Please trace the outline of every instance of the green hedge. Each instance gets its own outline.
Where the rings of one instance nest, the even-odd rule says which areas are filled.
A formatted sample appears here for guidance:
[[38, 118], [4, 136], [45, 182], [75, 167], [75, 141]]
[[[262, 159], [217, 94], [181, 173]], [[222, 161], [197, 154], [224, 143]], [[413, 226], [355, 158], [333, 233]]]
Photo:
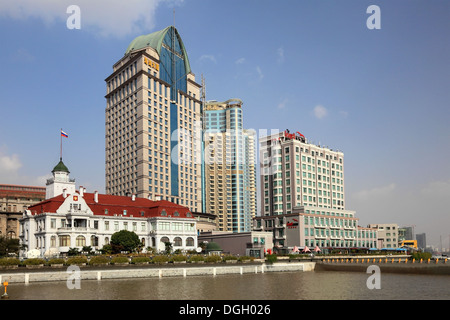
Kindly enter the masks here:
[[238, 257], [236, 256], [231, 255], [227, 255], [223, 257], [224, 262], [225, 261], [232, 260], [238, 260]]
[[52, 259], [51, 259], [46, 263], [50, 265], [59, 264], [64, 264], [65, 262], [65, 260], [61, 258], [54, 258]]
[[31, 258], [23, 261], [23, 265], [27, 265], [25, 266], [32, 265], [42, 265], [46, 263], [47, 262], [43, 259], [39, 258]]
[[111, 259], [111, 262], [112, 264], [117, 263], [129, 263], [129, 261], [128, 257], [122, 256], [116, 256]]
[[83, 256], [75, 256], [68, 258], [66, 263], [67, 265], [82, 264], [87, 263], [87, 257]]
[[95, 256], [91, 258], [89, 262], [89, 265], [105, 264], [109, 264], [110, 260], [108, 257], [104, 256]]
[[20, 265], [21, 263], [19, 259], [15, 258], [0, 258], [0, 266], [9, 266]]
[[198, 262], [203, 261], [205, 260], [203, 256], [201, 255], [192, 255], [191, 257], [190, 255], [189, 262]]
[[133, 257], [131, 261], [131, 263], [137, 264], [142, 263], [147, 263], [151, 261], [152, 260], [148, 257], [143, 256], [141, 257]]
[[277, 255], [273, 254], [268, 254], [270, 255], [266, 255], [266, 259], [268, 263], [273, 263], [277, 261]]
[[205, 262], [215, 263], [219, 262], [223, 261], [222, 260], [221, 256], [215, 255], [210, 255], [205, 258]]
[[254, 261], [255, 258], [250, 256], [240, 256], [238, 260], [242, 262], [243, 261]]
[[174, 255], [171, 257], [171, 261], [177, 262], [186, 261], [187, 259], [188, 258], [184, 255], [180, 254], [176, 255]]
[[157, 255], [152, 258], [152, 263], [165, 263], [169, 261], [169, 258], [167, 256], [163, 255]]

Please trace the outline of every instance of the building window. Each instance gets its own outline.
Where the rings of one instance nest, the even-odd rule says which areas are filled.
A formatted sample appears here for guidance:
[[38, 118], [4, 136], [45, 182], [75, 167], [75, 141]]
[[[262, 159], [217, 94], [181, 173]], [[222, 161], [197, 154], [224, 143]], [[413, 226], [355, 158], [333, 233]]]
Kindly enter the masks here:
[[77, 236], [76, 241], [76, 246], [85, 246], [86, 244], [86, 240], [84, 236]]
[[192, 237], [188, 237], [186, 240], [186, 246], [194, 246], [194, 239]]
[[175, 247], [179, 247], [182, 246], [182, 239], [179, 237], [175, 237], [174, 240], [174, 245]]
[[64, 235], [59, 237], [59, 246], [62, 247], [70, 247], [71, 245], [70, 236], [68, 235]]

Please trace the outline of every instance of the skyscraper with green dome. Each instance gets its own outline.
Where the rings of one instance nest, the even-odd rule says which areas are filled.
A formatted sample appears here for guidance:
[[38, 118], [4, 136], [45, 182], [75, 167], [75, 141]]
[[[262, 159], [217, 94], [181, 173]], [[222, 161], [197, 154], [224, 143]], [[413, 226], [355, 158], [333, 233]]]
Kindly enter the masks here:
[[153, 199], [165, 199], [188, 207], [193, 211], [202, 211], [201, 106], [200, 91], [201, 85], [197, 83], [191, 69], [186, 49], [176, 27], [170, 26], [162, 30], [136, 37], [125, 50], [124, 54], [113, 66], [113, 72], [106, 78], [105, 141], [105, 164], [106, 194], [131, 195]]

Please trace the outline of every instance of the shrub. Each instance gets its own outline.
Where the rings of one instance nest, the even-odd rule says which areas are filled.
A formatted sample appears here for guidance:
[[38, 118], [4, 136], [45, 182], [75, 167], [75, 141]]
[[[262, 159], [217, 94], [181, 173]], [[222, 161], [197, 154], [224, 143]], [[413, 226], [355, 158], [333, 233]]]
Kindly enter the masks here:
[[60, 264], [64, 264], [65, 262], [65, 260], [61, 258], [52, 258], [54, 259], [50, 259], [48, 262], [49, 265]]
[[108, 264], [110, 261], [108, 257], [104, 256], [95, 256], [91, 258], [89, 262], [90, 265], [103, 264]]
[[191, 257], [190, 255], [189, 261], [192, 262], [196, 262], [203, 261], [205, 260], [203, 256], [201, 255], [192, 255]]
[[29, 258], [31, 259], [27, 259], [23, 261], [23, 264], [28, 266], [29, 265], [41, 265], [45, 264], [46, 261], [44, 259], [38, 258]]
[[157, 255], [152, 258], [152, 262], [155, 263], [164, 263], [169, 261], [169, 258], [167, 256], [163, 255]]
[[68, 259], [66, 263], [67, 265], [82, 264], [87, 263], [87, 258], [84, 256], [76, 256], [68, 258]]
[[20, 265], [20, 260], [16, 258], [1, 258], [0, 261], [0, 266], [9, 266]]
[[221, 262], [222, 260], [222, 258], [220, 256], [216, 255], [210, 255], [205, 258], [206, 263], [207, 262], [214, 263]]
[[271, 264], [277, 261], [277, 255], [273, 254], [268, 254], [270, 255], [266, 255], [266, 258], [267, 262]]
[[242, 262], [243, 261], [254, 261], [255, 258], [250, 256], [241, 256], [238, 260]]
[[129, 261], [127, 257], [123, 256], [115, 256], [117, 257], [113, 257], [111, 261], [112, 264], [117, 263], [129, 263]]
[[186, 261], [187, 259], [187, 257], [186, 256], [181, 254], [176, 254], [178, 255], [173, 255], [171, 259], [172, 261], [177, 262]]
[[152, 260], [148, 257], [143, 256], [139, 257], [135, 257], [131, 259], [133, 260], [131, 262], [135, 264], [144, 263], [150, 262]]
[[432, 256], [432, 254], [428, 252], [414, 252], [411, 257], [412, 259], [419, 260], [421, 259], [426, 260], [430, 259]]
[[223, 257], [224, 262], [225, 261], [232, 260], [238, 260], [238, 257], [231, 255], [227, 255]]

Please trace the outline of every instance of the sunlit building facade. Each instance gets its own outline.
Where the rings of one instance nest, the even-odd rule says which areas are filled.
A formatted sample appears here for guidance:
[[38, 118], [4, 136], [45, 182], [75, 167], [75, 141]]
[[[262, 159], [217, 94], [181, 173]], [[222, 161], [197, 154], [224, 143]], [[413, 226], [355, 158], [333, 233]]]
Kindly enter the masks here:
[[202, 211], [202, 185], [201, 152], [202, 148], [201, 129], [201, 115], [200, 86], [191, 70], [189, 61], [185, 47], [176, 28], [171, 26], [162, 30], [135, 38], [127, 48], [123, 57], [113, 65], [113, 73], [105, 79], [106, 85], [105, 135], [105, 159], [106, 193], [114, 195], [134, 195], [151, 199], [162, 198], [188, 207], [193, 211]]
[[219, 231], [242, 232], [247, 232], [251, 230], [253, 217], [255, 217], [257, 208], [256, 188], [255, 147], [255, 131], [243, 129], [242, 101], [238, 99], [231, 99], [224, 102], [213, 101], [206, 103], [203, 116], [205, 149], [205, 195], [206, 211], [217, 216], [217, 225]]

